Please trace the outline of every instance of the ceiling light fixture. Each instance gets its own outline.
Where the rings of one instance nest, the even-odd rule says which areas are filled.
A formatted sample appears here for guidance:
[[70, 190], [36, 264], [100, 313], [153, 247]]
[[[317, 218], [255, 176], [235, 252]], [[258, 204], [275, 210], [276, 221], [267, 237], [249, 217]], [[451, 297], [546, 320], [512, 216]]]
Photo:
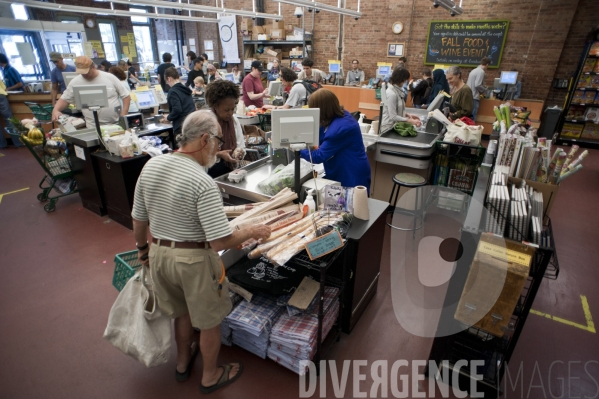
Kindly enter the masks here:
[[231, 9], [226, 9], [221, 1], [221, 7], [216, 7], [182, 3], [178, 3], [159, 0], [110, 0], [115, 3], [130, 5], [141, 5], [171, 9], [187, 10], [210, 13], [221, 13], [230, 14], [255, 18], [273, 19], [280, 20], [281, 16], [279, 15], [250, 11]]
[[[133, 12], [125, 10], [114, 10], [107, 8], [101, 8], [78, 6], [56, 3], [49, 3], [31, 0], [22, 0], [17, 2], [28, 7], [53, 10], [54, 11], [65, 11], [88, 14], [107, 15], [129, 17], [139, 17], [141, 14], [137, 12]], [[162, 19], [176, 20], [198, 22], [218, 23], [220, 19], [214, 18], [191, 17], [167, 14], [159, 14], [148, 14], [148, 17]], [[0, 3], [13, 4], [14, 2], [7, 0], [0, 0]]]
[[319, 10], [331, 12], [339, 14], [351, 16], [357, 19], [361, 17], [362, 13], [359, 10], [359, 1], [358, 4], [358, 11], [355, 11], [339, 7], [336, 7], [325, 4], [304, 0], [273, 0], [274, 2], [290, 4], [299, 7], [307, 7], [316, 8]]

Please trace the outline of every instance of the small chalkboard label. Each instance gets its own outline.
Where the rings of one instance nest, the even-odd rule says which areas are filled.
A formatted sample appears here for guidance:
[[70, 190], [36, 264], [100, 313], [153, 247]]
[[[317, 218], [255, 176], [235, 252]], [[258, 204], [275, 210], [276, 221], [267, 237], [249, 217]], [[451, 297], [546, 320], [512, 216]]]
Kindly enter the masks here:
[[305, 244], [305, 247], [310, 258], [312, 260], [316, 259], [334, 251], [344, 246], [343, 240], [341, 236], [337, 230], [334, 230]]

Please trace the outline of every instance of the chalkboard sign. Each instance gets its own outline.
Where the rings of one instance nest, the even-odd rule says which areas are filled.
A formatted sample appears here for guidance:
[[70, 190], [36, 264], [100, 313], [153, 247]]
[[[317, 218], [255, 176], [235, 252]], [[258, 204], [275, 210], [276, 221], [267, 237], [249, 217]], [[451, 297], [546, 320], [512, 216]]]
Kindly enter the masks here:
[[426, 49], [425, 64], [429, 65], [434, 64], [457, 65], [471, 67], [477, 67], [483, 57], [488, 57], [492, 60], [488, 68], [499, 68], [509, 26], [509, 20], [485, 20], [463, 21], [449, 20], [451, 21], [430, 21]]

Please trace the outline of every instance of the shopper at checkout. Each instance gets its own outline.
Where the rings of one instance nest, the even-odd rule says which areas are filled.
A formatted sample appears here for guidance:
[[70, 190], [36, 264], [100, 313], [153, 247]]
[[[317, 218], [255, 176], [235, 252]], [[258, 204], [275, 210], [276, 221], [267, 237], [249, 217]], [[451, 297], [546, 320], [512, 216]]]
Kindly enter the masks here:
[[[108, 107], [101, 108], [98, 114], [100, 124], [113, 124], [118, 123], [120, 116], [124, 116], [128, 113], [130, 104], [130, 97], [129, 92], [121, 83], [117, 77], [109, 73], [97, 70], [95, 65], [89, 57], [83, 56], [78, 56], [75, 61], [76, 68], [75, 72], [81, 74], [73, 79], [60, 98], [55, 105], [52, 114], [52, 120], [57, 121], [62, 114], [62, 110], [66, 109], [70, 103], [74, 103], [75, 99], [73, 91], [74, 86], [102, 85], [106, 86], [108, 101]], [[93, 112], [85, 107], [82, 111], [86, 124], [87, 128], [94, 128], [95, 124]], [[118, 107], [121, 107], [120, 115], [117, 111]]]
[[457, 66], [450, 66], [446, 72], [446, 77], [448, 82], [452, 89], [451, 108], [450, 119], [455, 120], [465, 117], [472, 117], [472, 113], [474, 106], [474, 102], [471, 88], [463, 82], [461, 69]]
[[55, 66], [50, 75], [51, 79], [51, 93], [52, 105], [55, 105], [57, 96], [57, 94], [61, 93], [65, 91], [67, 87], [63, 76], [63, 72], [75, 72], [75, 66], [66, 64], [63, 59], [62, 54], [58, 52], [50, 52], [50, 60]]
[[325, 89], [320, 89], [313, 93], [308, 102], [309, 108], [320, 108], [320, 120], [319, 143], [318, 149], [310, 151], [306, 149], [300, 152], [300, 156], [304, 159], [315, 164], [323, 163], [327, 178], [328, 179], [340, 182], [342, 186], [351, 187], [362, 185], [366, 187], [369, 194], [371, 179], [371, 168], [366, 154], [359, 124], [353, 116], [341, 106], [338, 99], [334, 93]]
[[209, 63], [207, 67], [207, 76], [206, 74], [205, 80], [207, 80], [207, 84], [213, 83], [213, 82], [222, 80], [223, 78], [222, 77], [214, 65]]
[[284, 66], [281, 70], [280, 80], [283, 86], [291, 88], [287, 99], [284, 105], [280, 106], [265, 106], [265, 108], [281, 109], [300, 108], [308, 103], [309, 96], [307, 90], [303, 84], [302, 80], [298, 79], [298, 75], [291, 69]]
[[208, 106], [216, 116], [219, 125], [222, 131], [221, 149], [217, 154], [218, 160], [208, 171], [209, 175], [214, 178], [230, 172], [236, 168], [239, 160], [243, 159], [245, 155], [245, 142], [241, 125], [238, 119], [234, 114], [240, 97], [239, 86], [227, 80], [221, 80], [208, 85], [205, 92], [205, 99]]
[[314, 62], [311, 58], [306, 58], [302, 60], [302, 70], [297, 77], [301, 80], [310, 80], [322, 84], [324, 80], [324, 73], [316, 68], [313, 68]]
[[406, 122], [418, 127], [421, 125], [421, 121], [417, 116], [405, 113], [405, 108], [406, 108], [404, 100], [407, 94], [404, 87], [405, 83], [410, 79], [410, 72], [404, 68], [396, 68], [392, 73], [386, 92], [386, 102], [383, 108], [383, 115], [381, 127], [381, 132], [385, 132], [393, 128], [394, 125], [398, 122]]
[[422, 104], [422, 108], [427, 108], [433, 101], [442, 90], [448, 94], [449, 94], [450, 88], [445, 75], [445, 71], [441, 69], [435, 69], [433, 72], [433, 80], [432, 89], [426, 102]]
[[263, 70], [262, 62], [257, 60], [251, 63], [251, 71], [244, 79], [242, 85], [243, 92], [242, 99], [246, 107], [253, 105], [258, 108], [263, 107], [263, 98], [268, 96], [268, 88], [264, 89], [261, 79], [261, 75]]
[[195, 104], [192, 95], [192, 90], [181, 83], [179, 74], [174, 66], [165, 70], [164, 74], [165, 80], [170, 89], [167, 96], [167, 101], [169, 109], [169, 114], [164, 117], [162, 122], [170, 121], [173, 125], [173, 130], [175, 137], [180, 134], [185, 118], [190, 114], [196, 110]]
[[195, 87], [195, 79], [198, 77], [202, 77], [205, 81], [205, 76], [202, 70], [204, 60], [201, 56], [192, 61], [191, 65], [191, 69], [188, 74], [187, 79], [185, 86], [193, 88]]
[[[155, 157], [146, 163], [137, 181], [132, 211], [134, 236], [140, 262], [149, 268], [158, 307], [164, 316], [174, 318], [175, 339], [177, 347], [176, 380], [180, 382], [188, 379], [198, 353], [202, 355], [202, 375], [200, 385], [201, 393], [208, 394], [237, 380], [243, 372], [242, 363], [231, 363], [218, 366], [218, 357], [221, 344], [220, 324], [232, 308], [225, 271], [217, 251], [235, 248], [248, 239], [267, 239], [272, 232], [268, 226], [256, 225], [245, 229], [233, 231], [229, 226], [217, 184], [204, 172], [216, 162], [220, 143], [223, 139], [220, 126], [213, 114], [208, 111], [196, 111], [185, 120], [181, 134], [176, 137], [181, 149], [171, 154]], [[199, 342], [194, 328], [200, 329]], [[148, 228], [152, 238], [150, 243], [148, 239]]]
[[[120, 68], [122, 67], [114, 66], [110, 68], [109, 73], [113, 75], [118, 78], [122, 86], [126, 89], [129, 94], [131, 90], [128, 81], [126, 72]], [[130, 113], [134, 113], [139, 111], [136, 101], [130, 101], [129, 110]], [[121, 107], [122, 105], [122, 99], [121, 101]]]

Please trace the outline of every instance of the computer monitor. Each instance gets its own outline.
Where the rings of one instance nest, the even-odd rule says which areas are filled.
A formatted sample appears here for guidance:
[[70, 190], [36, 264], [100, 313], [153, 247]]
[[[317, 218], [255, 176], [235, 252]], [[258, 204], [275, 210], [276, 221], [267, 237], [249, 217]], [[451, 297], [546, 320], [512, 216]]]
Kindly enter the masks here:
[[68, 87], [73, 78], [74, 78], [79, 75], [75, 72], [63, 72], [62, 75], [65, 82], [66, 87]]
[[501, 71], [500, 83], [504, 85], [515, 85], [517, 82], [518, 72], [514, 71]]
[[80, 110], [94, 106], [99, 107], [108, 107], [107, 89], [105, 85], [86, 85], [84, 86], [73, 86], [73, 92], [75, 100], [76, 109]]
[[334, 73], [340, 73], [341, 71], [341, 65], [336, 63], [332, 63], [330, 64], [329, 65], [329, 73], [333, 74]]
[[501, 84], [501, 79], [499, 78], [495, 78], [494, 81], [494, 88], [497, 89], [501, 89], [503, 88], [503, 84]]
[[156, 93], [152, 90], [146, 90], [144, 91], [136, 91], [137, 103], [139, 109], [146, 109], [160, 106], [156, 98]]
[[278, 148], [287, 147], [293, 144], [300, 144], [302, 143], [315, 145], [319, 145], [320, 109], [316, 108], [302, 108], [298, 109], [294, 109], [272, 110], [271, 122], [272, 132], [272, 140], [273, 148]]
[[270, 96], [276, 96], [280, 95], [281, 91], [281, 82], [274, 81], [270, 81], [272, 82], [269, 82], [269, 88], [268, 86], [269, 91], [268, 92]]
[[232, 73], [226, 73], [223, 78], [226, 80], [228, 80], [232, 82], [236, 81], [235, 80], [234, 74]]
[[391, 73], [391, 66], [380, 66], [377, 68], [377, 72], [376, 77], [381, 79], [385, 77], [387, 75]]
[[445, 98], [446, 98], [444, 93], [439, 93], [435, 98], [429, 105], [427, 108], [427, 112], [431, 112], [437, 109], [440, 109], [443, 103]]

